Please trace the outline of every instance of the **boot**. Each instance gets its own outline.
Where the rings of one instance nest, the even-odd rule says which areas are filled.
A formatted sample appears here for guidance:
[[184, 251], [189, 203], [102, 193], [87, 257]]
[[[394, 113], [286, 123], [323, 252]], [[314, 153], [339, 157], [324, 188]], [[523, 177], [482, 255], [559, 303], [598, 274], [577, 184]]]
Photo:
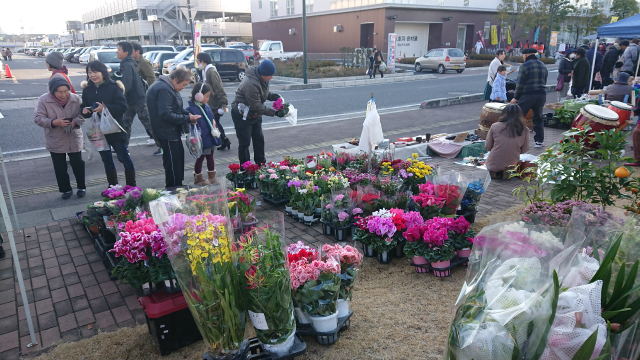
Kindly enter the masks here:
[[195, 173], [194, 171], [194, 185], [199, 186], [203, 186], [210, 185], [210, 182], [204, 179], [202, 175], [202, 173]]
[[125, 170], [126, 185], [128, 185], [134, 187], [136, 186], [136, 181], [135, 170], [131, 171], [127, 171]]
[[221, 146], [217, 148], [217, 150], [221, 150], [230, 149], [231, 142], [230, 141], [228, 137], [221, 138], [223, 142]]
[[214, 170], [212, 171], [208, 171], [208, 181], [212, 184], [218, 184], [219, 182], [217, 178], [216, 177], [216, 171]]
[[113, 169], [115, 170], [112, 170], [106, 171], [106, 174], [109, 186], [118, 184], [118, 177], [117, 170]]

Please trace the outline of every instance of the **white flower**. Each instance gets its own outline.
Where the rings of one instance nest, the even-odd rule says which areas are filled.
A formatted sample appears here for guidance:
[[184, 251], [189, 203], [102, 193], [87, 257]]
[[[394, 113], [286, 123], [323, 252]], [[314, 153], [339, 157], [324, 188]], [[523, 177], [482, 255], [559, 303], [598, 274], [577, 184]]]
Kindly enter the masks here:
[[372, 213], [372, 215], [377, 217], [384, 218], [390, 218], [394, 215], [388, 211], [389, 210], [383, 208], [383, 209], [380, 210]]
[[305, 188], [301, 189], [299, 189], [298, 192], [304, 194], [306, 194], [308, 190]]
[[106, 204], [102, 201], [98, 201], [94, 203], [93, 206], [96, 207], [102, 207]]

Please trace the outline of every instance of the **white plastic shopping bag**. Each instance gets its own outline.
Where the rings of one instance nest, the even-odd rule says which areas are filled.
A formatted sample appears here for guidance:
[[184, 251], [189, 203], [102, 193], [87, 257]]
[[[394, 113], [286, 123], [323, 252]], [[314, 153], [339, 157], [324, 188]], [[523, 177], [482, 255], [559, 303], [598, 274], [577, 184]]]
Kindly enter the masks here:
[[86, 137], [90, 146], [97, 151], [105, 151], [110, 150], [110, 146], [101, 130], [101, 115], [98, 113], [94, 113], [85, 123], [85, 130], [82, 132], [86, 134]]
[[379, 70], [381, 71], [385, 71], [387, 68], [387, 66], [385, 62], [381, 62], [379, 66]]
[[103, 109], [101, 113], [100, 124], [100, 129], [103, 134], [111, 134], [119, 132], [124, 132], [124, 130], [113, 117], [110, 113], [106, 106], [103, 106]]
[[189, 124], [189, 133], [186, 134], [185, 142], [189, 151], [194, 158], [197, 159], [202, 156], [203, 149], [202, 146], [202, 141], [201, 136], [196, 124]]
[[293, 105], [289, 105], [288, 112], [283, 118], [288, 121], [289, 121], [290, 124], [295, 126], [297, 123], [297, 109], [295, 109]]

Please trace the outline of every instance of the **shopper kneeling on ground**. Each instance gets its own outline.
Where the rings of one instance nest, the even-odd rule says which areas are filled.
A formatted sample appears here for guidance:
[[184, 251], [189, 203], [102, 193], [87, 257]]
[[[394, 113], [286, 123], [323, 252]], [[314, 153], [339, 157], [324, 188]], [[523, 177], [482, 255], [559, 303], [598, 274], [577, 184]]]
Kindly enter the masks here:
[[[127, 103], [124, 94], [125, 88], [121, 81], [114, 81], [110, 79], [106, 65], [99, 61], [93, 61], [88, 63], [86, 68], [87, 74], [87, 81], [83, 81], [81, 85], [83, 89], [82, 96], [82, 113], [85, 118], [90, 118], [95, 113], [101, 113], [105, 107], [111, 115], [122, 128], [123, 126], [123, 115], [127, 109]], [[132, 186], [136, 186], [135, 169], [126, 145], [127, 135], [124, 131], [109, 134], [105, 134], [104, 136], [109, 146], [115, 150], [119, 162], [123, 164], [125, 171], [126, 184]], [[110, 149], [99, 152], [102, 160], [109, 185], [114, 185], [118, 184], [118, 174], [114, 163], [112, 154]], [[94, 109], [94, 104], [97, 105]]]
[[522, 112], [519, 106], [514, 104], [509, 104], [503, 110], [499, 122], [493, 124], [488, 132], [485, 144], [485, 148], [490, 151], [485, 165], [490, 172], [492, 178], [497, 179], [509, 179], [508, 168], [519, 161], [520, 154], [526, 153], [529, 149], [529, 131], [525, 126], [525, 120]]
[[266, 59], [261, 62], [259, 66], [250, 68], [246, 71], [246, 75], [236, 92], [235, 100], [232, 104], [232, 109], [231, 113], [234, 123], [238, 140], [238, 153], [240, 164], [250, 161], [249, 147], [253, 140], [254, 160], [256, 164], [264, 164], [266, 160], [264, 152], [264, 136], [262, 130], [262, 115], [275, 116], [276, 112], [272, 107], [268, 107], [263, 104], [267, 101], [275, 101], [281, 96], [269, 91], [269, 83], [276, 71], [275, 66], [271, 60]]
[[[201, 156], [196, 160], [194, 167], [194, 185], [206, 185], [218, 183], [214, 163], [214, 147], [222, 144], [221, 132], [217, 127], [212, 110], [208, 103], [211, 93], [210, 87], [202, 82], [198, 82], [193, 88], [188, 109], [189, 113], [202, 116], [197, 121], [197, 125], [201, 135], [203, 152]], [[202, 167], [205, 158], [207, 162], [208, 176], [208, 180], [205, 180], [202, 175]]]
[[147, 101], [153, 134], [160, 144], [163, 151], [163, 166], [165, 170], [165, 185], [167, 189], [172, 189], [183, 185], [184, 175], [184, 149], [181, 139], [182, 133], [186, 131], [187, 124], [196, 123], [200, 115], [192, 115], [183, 108], [183, 102], [180, 92], [190, 83], [191, 73], [182, 67], [173, 71], [169, 77], [161, 76], [149, 89], [147, 93]]
[[82, 197], [86, 196], [85, 175], [85, 164], [82, 158], [81, 151], [83, 147], [83, 134], [80, 127], [84, 121], [80, 110], [81, 98], [77, 95], [70, 92], [70, 85], [63, 76], [53, 76], [49, 81], [49, 93], [40, 96], [35, 112], [35, 123], [44, 129], [46, 151], [51, 153], [55, 174], [59, 190], [62, 194], [61, 198], [65, 200], [70, 198], [73, 193], [67, 171], [67, 154], [75, 177], [78, 189], [77, 196]]

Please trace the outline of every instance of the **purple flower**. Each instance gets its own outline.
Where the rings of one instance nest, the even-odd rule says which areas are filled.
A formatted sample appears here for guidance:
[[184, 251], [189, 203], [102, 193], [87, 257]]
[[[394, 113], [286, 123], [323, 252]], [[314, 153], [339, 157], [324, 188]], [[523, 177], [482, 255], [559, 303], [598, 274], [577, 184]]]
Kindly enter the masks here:
[[352, 214], [355, 215], [362, 214], [363, 212], [362, 208], [356, 207], [352, 210]]
[[126, 202], [126, 200], [124, 199], [119, 199], [121, 200], [117, 200], [115, 204], [118, 208], [122, 209], [124, 206]]
[[343, 211], [343, 212], [338, 213], [338, 218], [340, 222], [344, 222], [345, 220], [349, 218], [349, 217], [348, 213], [347, 213]]

